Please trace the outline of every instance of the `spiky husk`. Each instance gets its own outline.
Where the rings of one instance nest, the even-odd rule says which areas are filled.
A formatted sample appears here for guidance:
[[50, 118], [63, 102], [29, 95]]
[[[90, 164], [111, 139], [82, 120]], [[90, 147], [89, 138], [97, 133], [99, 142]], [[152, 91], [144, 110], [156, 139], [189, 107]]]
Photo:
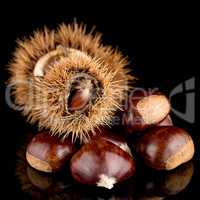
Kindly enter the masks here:
[[[124, 100], [129, 89], [128, 82], [134, 78], [129, 75], [129, 71], [126, 67], [128, 63], [127, 59], [123, 57], [119, 51], [108, 46], [101, 45], [101, 34], [92, 32], [86, 33], [86, 25], [79, 25], [75, 23], [71, 25], [62, 25], [55, 31], [51, 31], [46, 28], [44, 30], [35, 32], [33, 36], [22, 41], [18, 41], [18, 46], [15, 51], [14, 56], [9, 68], [11, 73], [10, 83], [13, 87], [13, 92], [17, 105], [21, 106], [24, 115], [28, 116], [28, 120], [32, 123], [38, 123], [40, 129], [43, 128], [50, 129], [51, 133], [64, 137], [64, 138], [71, 134], [73, 140], [78, 138], [82, 141], [86, 141], [90, 138], [88, 133], [94, 133], [99, 126], [110, 125], [113, 116], [116, 111], [121, 108], [122, 101]], [[87, 113], [79, 112], [71, 113], [67, 111], [66, 106], [67, 98], [71, 88], [71, 80], [78, 75], [79, 72], [88, 74], [100, 83], [102, 90], [102, 94], [98, 96], [96, 100]], [[69, 57], [63, 57], [59, 60], [55, 62], [50, 66], [48, 72], [42, 77], [33, 77], [33, 70], [38, 60], [44, 55], [51, 51], [55, 50], [58, 44], [68, 48], [76, 49], [82, 52], [81, 54], [73, 54]]]

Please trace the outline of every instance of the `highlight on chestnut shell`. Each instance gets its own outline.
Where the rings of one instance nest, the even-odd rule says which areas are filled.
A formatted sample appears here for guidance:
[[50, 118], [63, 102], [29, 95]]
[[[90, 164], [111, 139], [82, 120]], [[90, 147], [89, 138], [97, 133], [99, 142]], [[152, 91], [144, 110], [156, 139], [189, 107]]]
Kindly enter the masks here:
[[134, 175], [135, 171], [135, 162], [133, 158], [128, 153], [124, 151], [119, 147], [108, 141], [103, 139], [94, 140], [89, 143], [84, 145], [72, 158], [70, 167], [73, 178], [80, 183], [85, 184], [95, 185], [99, 187], [103, 187], [108, 189], [112, 189], [115, 184], [123, 181], [129, 178]]
[[26, 159], [30, 166], [40, 171], [45, 172], [51, 173], [52, 172], [56, 172], [62, 169], [62, 168], [68, 160], [69, 161], [73, 154], [75, 153], [76, 149], [75, 145], [72, 143], [70, 139], [65, 139], [65, 141], [61, 141], [57, 136], [52, 136], [46, 132], [42, 132], [33, 137], [33, 138], [28, 145], [26, 151]]
[[129, 81], [135, 79], [129, 73], [129, 69], [127, 68], [128, 62], [126, 58], [117, 50], [102, 44], [100, 34], [93, 31], [88, 32], [86, 26], [82, 24], [79, 25], [75, 23], [68, 25], [63, 24], [55, 30], [49, 30], [45, 28], [41, 31], [36, 32], [30, 37], [23, 40], [19, 41], [11, 63], [10, 62], [9, 70], [11, 74], [10, 83], [12, 87], [16, 104], [22, 108], [22, 112], [32, 124], [37, 123], [40, 129], [45, 129], [64, 138], [71, 135], [73, 140], [77, 138], [84, 143], [90, 138], [89, 132], [93, 134], [98, 127], [103, 126], [111, 125], [112, 119], [116, 111], [122, 108], [122, 104], [129, 89]]
[[108, 141], [116, 145], [122, 149], [124, 151], [128, 153], [132, 156], [131, 150], [128, 145], [127, 141], [123, 136], [123, 135], [118, 132], [117, 132], [114, 130], [103, 128], [99, 129], [96, 133], [98, 133], [90, 139], [93, 140], [98, 140], [100, 139]]
[[124, 128], [128, 133], [132, 133], [135, 131], [142, 131], [148, 128], [156, 125], [163, 120], [169, 114], [170, 110], [170, 105], [169, 101], [165, 95], [159, 92], [154, 92], [143, 90], [138, 90], [136, 89], [132, 91], [132, 92], [129, 96], [128, 101], [126, 106], [125, 104], [125, 110], [122, 114], [122, 124]]
[[184, 130], [183, 129], [172, 126], [164, 126], [162, 127], [156, 127], [149, 131], [145, 133], [145, 134], [139, 141], [137, 145], [137, 148], [138, 152], [147, 166], [159, 170], [169, 170], [173, 169], [186, 162], [192, 159], [195, 151], [193, 141], [190, 135]]

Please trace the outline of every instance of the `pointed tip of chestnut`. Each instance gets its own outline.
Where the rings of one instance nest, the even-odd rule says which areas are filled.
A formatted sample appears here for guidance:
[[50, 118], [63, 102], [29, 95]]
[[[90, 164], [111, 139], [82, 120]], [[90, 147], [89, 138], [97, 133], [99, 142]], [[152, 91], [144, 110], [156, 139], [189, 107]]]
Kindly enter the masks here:
[[125, 180], [134, 175], [135, 171], [135, 163], [133, 158], [126, 152], [116, 145], [106, 140], [102, 139], [97, 139], [99, 140], [94, 140], [89, 143], [84, 145], [72, 158], [70, 167], [73, 178], [79, 182], [83, 184], [90, 184], [109, 189], [113, 188], [114, 184]]
[[192, 158], [194, 154], [194, 144], [192, 139], [190, 135], [185, 131], [183, 129], [171, 126], [165, 126], [161, 127], [156, 127], [145, 134], [141, 140], [139, 142], [137, 146], [138, 151], [144, 161], [148, 166], [158, 170], [169, 170], [173, 169], [182, 164], [192, 159]]
[[57, 137], [56, 136], [52, 136], [45, 132], [42, 132], [33, 137], [33, 138], [30, 142], [27, 147], [26, 154], [26, 159], [30, 166], [40, 171], [46, 172], [49, 173], [59, 171], [75, 152], [76, 150], [75, 146], [72, 143], [70, 139], [65, 139], [67, 140], [62, 141]]

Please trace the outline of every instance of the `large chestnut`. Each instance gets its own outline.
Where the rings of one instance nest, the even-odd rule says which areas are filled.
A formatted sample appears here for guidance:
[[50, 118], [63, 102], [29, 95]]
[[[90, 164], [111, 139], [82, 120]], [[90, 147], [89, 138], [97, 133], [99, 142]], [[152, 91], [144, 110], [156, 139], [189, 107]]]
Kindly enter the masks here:
[[36, 135], [27, 146], [26, 154], [26, 158], [29, 164], [34, 168], [40, 171], [47, 172], [56, 172], [60, 170], [64, 165], [72, 156], [75, 153], [76, 149], [74, 145], [69, 138], [62, 141], [57, 137], [56, 136], [52, 136], [45, 132], [43, 132]]
[[146, 164], [147, 165], [155, 169], [160, 170], [170, 170], [175, 168], [183, 163], [187, 162], [188, 161], [193, 158], [194, 152], [194, 144], [192, 139], [190, 135], [185, 131], [183, 129], [171, 126], [164, 126], [162, 127], [156, 127], [149, 131], [142, 137], [137, 146], [137, 149], [139, 153], [143, 159]]
[[170, 104], [166, 96], [159, 92], [155, 92], [141, 91], [137, 90], [132, 92], [132, 93], [129, 97], [128, 102], [124, 110], [125, 110], [122, 115], [122, 124], [125, 130], [129, 133], [131, 133], [135, 131], [142, 131], [152, 126], [157, 124], [163, 120], [168, 114], [170, 111]]
[[135, 163], [133, 158], [119, 147], [108, 141], [103, 139], [99, 139], [97, 140], [93, 140], [89, 143], [84, 145], [71, 159], [71, 167], [70, 165], [72, 175], [74, 179], [81, 183], [86, 184], [96, 185], [100, 187], [104, 187], [109, 189], [113, 188], [114, 184], [121, 182], [125, 180], [134, 175], [135, 171]]

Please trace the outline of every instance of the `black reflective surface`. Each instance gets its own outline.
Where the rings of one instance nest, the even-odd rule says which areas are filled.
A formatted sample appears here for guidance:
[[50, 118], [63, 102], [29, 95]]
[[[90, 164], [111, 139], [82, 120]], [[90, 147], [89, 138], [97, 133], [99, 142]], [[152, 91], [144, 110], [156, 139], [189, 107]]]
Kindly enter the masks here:
[[16, 153], [15, 166], [15, 173], [13, 179], [15, 182], [15, 190], [20, 193], [20, 197], [27, 199], [50, 199], [54, 200], [61, 199], [115, 199], [124, 199], [156, 200], [167, 199], [189, 199], [190, 195], [197, 194], [198, 188], [198, 182], [199, 174], [197, 166], [196, 157], [191, 161], [182, 165], [175, 169], [170, 171], [155, 171], [144, 166], [142, 162], [137, 162], [137, 168], [136, 176], [131, 178], [123, 183], [117, 185], [111, 190], [100, 188], [93, 186], [86, 186], [78, 184], [71, 178], [69, 170], [67, 166], [63, 171], [57, 174], [49, 174], [40, 172], [30, 167], [27, 163], [25, 157], [25, 151], [27, 143], [34, 134], [29, 132], [21, 141]]
[[182, 195], [188, 195], [193, 190], [192, 186], [194, 183], [196, 176], [198, 176], [195, 167], [194, 160], [190, 161], [171, 171], [166, 172], [162, 171], [162, 172], [155, 171], [145, 167], [142, 163], [138, 163], [136, 176], [121, 184], [116, 185], [112, 190], [108, 190], [91, 186], [85, 186], [77, 184], [71, 177], [69, 169], [65, 168], [62, 172], [53, 175], [36, 171], [27, 164], [25, 156], [25, 151], [27, 143], [34, 134], [27, 134], [16, 153], [15, 177], [16, 185], [16, 189], [21, 191], [23, 196], [29, 199], [50, 199], [54, 200], [61, 199], [127, 199], [162, 199], [181, 198]]

